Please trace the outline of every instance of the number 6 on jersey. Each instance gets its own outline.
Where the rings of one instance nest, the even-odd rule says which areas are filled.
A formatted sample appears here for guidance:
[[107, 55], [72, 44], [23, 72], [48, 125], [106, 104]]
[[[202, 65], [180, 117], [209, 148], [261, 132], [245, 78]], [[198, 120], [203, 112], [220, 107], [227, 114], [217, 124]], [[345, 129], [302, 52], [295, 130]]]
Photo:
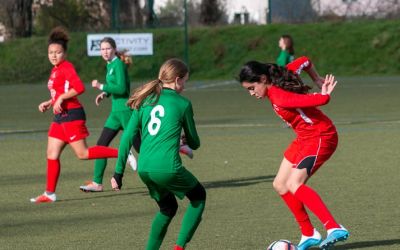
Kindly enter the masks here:
[[159, 117], [164, 117], [165, 112], [164, 111], [164, 107], [160, 105], [156, 105], [152, 110], [150, 114], [151, 119], [148, 125], [148, 130], [150, 134], [151, 135], [153, 136], [157, 134], [160, 128], [161, 124], [161, 120], [157, 117], [156, 118], [156, 114], [157, 112]]

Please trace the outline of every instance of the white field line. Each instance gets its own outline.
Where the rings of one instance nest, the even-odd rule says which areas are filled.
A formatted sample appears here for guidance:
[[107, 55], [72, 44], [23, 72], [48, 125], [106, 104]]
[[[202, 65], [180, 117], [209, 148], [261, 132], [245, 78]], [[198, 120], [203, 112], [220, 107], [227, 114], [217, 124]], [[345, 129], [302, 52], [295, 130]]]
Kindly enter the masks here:
[[[259, 127], [268, 127], [272, 128], [274, 127], [279, 128], [280, 125], [277, 123], [242, 123], [244, 124], [238, 123], [237, 124], [231, 123], [225, 123], [220, 124], [200, 124], [196, 125], [196, 127], [201, 128], [241, 128], [246, 127], [244, 128]], [[395, 120], [391, 121], [347, 121], [335, 122], [336, 125], [346, 125], [369, 124], [400, 124], [400, 120]], [[0, 130], [0, 135], [20, 134], [29, 133], [44, 133], [48, 131], [46, 130], [40, 129], [36, 130], [33, 129], [29, 130]], [[90, 128], [91, 131], [98, 131], [102, 129], [103, 128]]]

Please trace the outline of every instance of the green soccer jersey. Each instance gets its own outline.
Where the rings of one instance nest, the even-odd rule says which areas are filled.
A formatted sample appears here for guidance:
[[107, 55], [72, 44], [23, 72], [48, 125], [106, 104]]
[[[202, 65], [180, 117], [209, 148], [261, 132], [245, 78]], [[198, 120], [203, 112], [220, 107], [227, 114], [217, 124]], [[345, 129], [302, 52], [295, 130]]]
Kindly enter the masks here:
[[138, 110], [134, 109], [128, 125], [121, 139], [118, 158], [115, 172], [119, 174], [123, 174], [129, 150], [132, 145], [134, 137], [141, 131], [141, 140], [140, 155], [138, 161], [138, 172], [145, 172], [176, 173], [182, 166], [181, 159], [179, 153], [181, 132], [183, 127], [188, 146], [196, 150], [200, 145], [200, 140], [196, 130], [191, 102], [186, 98], [178, 94], [175, 90], [164, 88], [157, 102], [153, 104], [151, 98], [148, 96]]
[[107, 64], [106, 84], [103, 85], [103, 91], [107, 93], [107, 95], [111, 95], [112, 103], [112, 107], [111, 111], [125, 111], [130, 109], [126, 104], [129, 97], [130, 91], [130, 82], [126, 66], [117, 56], [112, 61]]
[[286, 65], [294, 60], [294, 56], [287, 51], [285, 50], [281, 50], [281, 52], [279, 54], [276, 62], [278, 66], [280, 66], [285, 67]]

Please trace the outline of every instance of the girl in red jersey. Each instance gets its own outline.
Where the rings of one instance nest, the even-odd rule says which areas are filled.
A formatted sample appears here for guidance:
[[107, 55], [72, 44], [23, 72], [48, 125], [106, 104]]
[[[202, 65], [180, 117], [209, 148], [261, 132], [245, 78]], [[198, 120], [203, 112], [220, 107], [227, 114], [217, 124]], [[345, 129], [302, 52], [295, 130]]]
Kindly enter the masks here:
[[[342, 241], [348, 238], [349, 233], [345, 228], [338, 224], [316, 191], [306, 184], [307, 180], [316, 172], [323, 163], [329, 159], [336, 149], [338, 141], [337, 131], [331, 120], [316, 107], [329, 103], [330, 95], [337, 83], [333, 75], [327, 75], [323, 82], [307, 57], [302, 57], [283, 67], [269, 63], [265, 64], [255, 61], [251, 61], [245, 64], [240, 71], [239, 78], [242, 86], [253, 96], [259, 99], [267, 97], [271, 103], [275, 113], [283, 119], [295, 132], [297, 136], [284, 153], [284, 157], [273, 183], [273, 187], [282, 198], [293, 214], [300, 227], [302, 235], [298, 248], [302, 250], [318, 245], [322, 249], [327, 249], [338, 241]], [[304, 69], [321, 89], [320, 93], [308, 94], [309, 87], [304, 84], [298, 74]], [[327, 237], [323, 241], [320, 234], [313, 226], [306, 211], [305, 207], [315, 214], [322, 223], [327, 231]]]
[[71, 146], [78, 159], [116, 158], [119, 150], [102, 146], [87, 147], [86, 138], [89, 134], [85, 124], [86, 117], [83, 107], [77, 98], [77, 96], [83, 93], [85, 89], [84, 85], [77, 74], [72, 64], [66, 60], [67, 43], [69, 39], [68, 35], [64, 29], [57, 27], [51, 33], [48, 40], [48, 56], [50, 63], [54, 66], [51, 72], [48, 82], [48, 88], [52, 99], [40, 103], [38, 107], [39, 111], [43, 113], [53, 107], [54, 119], [50, 126], [48, 133], [47, 158], [47, 184], [45, 192], [43, 194], [31, 199], [33, 203], [56, 202], [55, 190], [60, 172], [60, 156], [67, 143]]

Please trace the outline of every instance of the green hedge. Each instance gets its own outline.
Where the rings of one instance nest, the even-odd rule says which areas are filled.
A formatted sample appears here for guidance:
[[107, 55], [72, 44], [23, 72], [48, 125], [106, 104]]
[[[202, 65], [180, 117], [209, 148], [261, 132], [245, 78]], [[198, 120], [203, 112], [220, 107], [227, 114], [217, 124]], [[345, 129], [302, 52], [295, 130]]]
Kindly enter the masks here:
[[[233, 79], [241, 65], [248, 60], [256, 60], [274, 62], [279, 51], [278, 40], [282, 34], [290, 34], [294, 37], [296, 56], [307, 55], [312, 58], [321, 73], [333, 72], [338, 75], [400, 75], [400, 20], [384, 21], [329, 22], [313, 24], [276, 24], [264, 26], [229, 26], [208, 28], [204, 27], [189, 29], [189, 59], [192, 79]], [[47, 50], [46, 37], [34, 37], [25, 39], [20, 39], [0, 44], [0, 84], [23, 83], [37, 83], [45, 81], [48, 77], [51, 66], [47, 58]], [[184, 42], [183, 29], [172, 28], [168, 29], [134, 30], [130, 32], [152, 32], [154, 36], [154, 56], [134, 56], [134, 63], [129, 70], [132, 81], [141, 81], [157, 77], [158, 69], [162, 62], [171, 57], [184, 57]], [[88, 57], [86, 51], [86, 33], [72, 33], [68, 54], [68, 59], [73, 62], [82, 79], [87, 82], [95, 78], [104, 79], [105, 65], [100, 57]]]

